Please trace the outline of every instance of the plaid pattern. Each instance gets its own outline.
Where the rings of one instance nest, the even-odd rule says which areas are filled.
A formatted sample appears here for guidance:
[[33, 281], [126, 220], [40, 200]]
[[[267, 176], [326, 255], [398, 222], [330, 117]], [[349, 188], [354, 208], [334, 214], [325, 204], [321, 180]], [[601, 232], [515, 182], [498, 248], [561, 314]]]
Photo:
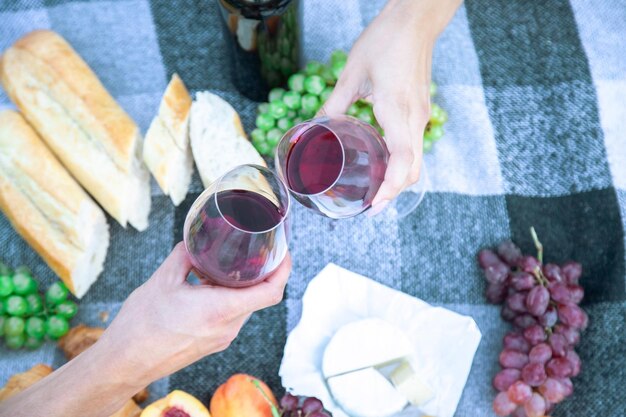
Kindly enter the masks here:
[[[437, 305], [473, 316], [484, 335], [457, 413], [459, 417], [493, 415], [490, 402], [495, 394], [489, 382], [498, 369], [497, 357], [507, 325], [500, 320], [497, 308], [484, 303], [484, 283], [474, 260], [477, 250], [511, 236], [527, 251], [533, 250], [527, 228], [534, 224], [544, 244], [548, 261], [580, 260], [584, 266], [585, 305], [592, 322], [579, 347], [584, 371], [575, 380], [575, 395], [557, 408], [553, 416], [623, 416], [626, 404], [622, 391], [626, 378], [626, 308], [624, 231], [626, 227], [626, 108], [626, 1], [555, 0], [548, 2], [467, 0], [438, 42], [432, 70], [440, 91], [436, 99], [450, 114], [445, 137], [425, 158], [433, 188], [417, 211], [401, 222], [363, 216], [341, 222], [322, 218], [296, 206], [293, 212], [293, 272], [283, 304], [254, 315], [230, 349], [203, 360], [153, 385], [153, 399], [175, 388], [186, 389], [206, 402], [216, 387], [234, 372], [248, 372], [266, 380], [280, 394], [278, 368], [287, 333], [299, 320], [301, 298], [308, 281], [330, 261]], [[145, 132], [170, 75], [177, 71], [191, 90], [209, 89], [228, 99], [239, 110], [247, 130], [253, 127], [255, 103], [237, 93], [231, 82], [215, 0], [112, 0], [108, 1], [22, 0], [0, 3], [0, 49], [4, 49], [26, 32], [36, 28], [53, 28], [69, 40]], [[112, 317], [130, 291], [146, 279], [181, 237], [182, 220], [201, 187], [196, 175], [189, 198], [176, 210], [155, 185], [150, 227], [144, 234], [122, 229], [111, 220], [112, 241], [103, 275], [82, 301], [78, 321], [100, 325], [99, 312], [108, 310]], [[348, 48], [383, 4], [384, 0], [357, 1], [303, 0], [305, 57], [325, 61], [333, 48]], [[0, 216], [0, 254], [13, 265], [28, 264], [48, 286], [54, 276]], [[12, 352], [0, 347], [0, 385], [12, 374], [39, 362], [62, 364], [61, 354], [50, 344], [35, 352]], [[0, 92], [0, 107], [12, 107], [6, 96]]]

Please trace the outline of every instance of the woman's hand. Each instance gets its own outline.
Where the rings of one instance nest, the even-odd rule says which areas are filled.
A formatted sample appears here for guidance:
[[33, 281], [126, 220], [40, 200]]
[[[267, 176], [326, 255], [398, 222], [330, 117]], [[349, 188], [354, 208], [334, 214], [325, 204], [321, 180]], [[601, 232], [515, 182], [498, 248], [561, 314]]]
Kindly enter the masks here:
[[253, 312], [278, 303], [282, 300], [284, 290], [291, 268], [291, 261], [288, 255], [277, 271], [265, 281], [249, 288], [235, 289], [205, 285], [193, 286], [186, 281], [191, 265], [183, 245], [179, 243], [153, 276], [130, 295], [109, 327], [94, 345], [44, 379], [0, 404], [0, 417], [28, 417], [35, 416], [58, 417], [107, 417], [118, 411], [129, 398], [153, 381], [170, 374], [205, 356], [225, 349], [237, 335], [246, 320]]
[[432, 53], [435, 41], [454, 14], [462, 0], [391, 0], [360, 36], [352, 48], [346, 65], [333, 92], [319, 113], [330, 115], [344, 114], [351, 104], [361, 98], [371, 98], [374, 114], [385, 133], [385, 138], [390, 154], [390, 158], [384, 181], [372, 203], [374, 213], [379, 212], [406, 187], [419, 180], [422, 157], [423, 133], [430, 114], [430, 86]]
[[[123, 355], [125, 363], [130, 363], [133, 369], [142, 371], [141, 378], [146, 384], [176, 371], [210, 354], [226, 349], [237, 335], [249, 316], [255, 311], [277, 304], [282, 300], [285, 286], [291, 269], [291, 261], [288, 255], [276, 272], [266, 280], [252, 287], [237, 289], [206, 285], [191, 285], [186, 281], [191, 265], [183, 244], [179, 243], [165, 261], [148, 281], [134, 291], [125, 302], [116, 318], [102, 336], [101, 341], [109, 345], [110, 349]], [[135, 378], [140, 377], [135, 370]]]

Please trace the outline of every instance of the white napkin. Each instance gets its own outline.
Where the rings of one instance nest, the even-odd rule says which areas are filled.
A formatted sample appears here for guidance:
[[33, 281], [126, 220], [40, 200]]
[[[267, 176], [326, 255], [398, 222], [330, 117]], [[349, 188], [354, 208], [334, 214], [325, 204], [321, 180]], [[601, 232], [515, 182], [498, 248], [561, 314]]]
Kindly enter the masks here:
[[309, 284], [304, 295], [301, 320], [288, 337], [279, 373], [284, 386], [296, 395], [316, 396], [335, 417], [350, 417], [334, 401], [327, 387], [321, 370], [324, 350], [334, 333], [342, 326], [350, 322], [366, 318], [375, 317], [383, 319], [405, 331], [414, 346], [414, 353], [411, 363], [414, 369], [435, 392], [435, 397], [418, 408], [408, 408], [400, 414], [404, 417], [426, 415], [441, 417], [453, 417], [470, 370], [473, 358], [481, 337], [480, 331], [473, 319], [439, 307], [433, 307], [423, 301], [332, 264], [328, 264]]

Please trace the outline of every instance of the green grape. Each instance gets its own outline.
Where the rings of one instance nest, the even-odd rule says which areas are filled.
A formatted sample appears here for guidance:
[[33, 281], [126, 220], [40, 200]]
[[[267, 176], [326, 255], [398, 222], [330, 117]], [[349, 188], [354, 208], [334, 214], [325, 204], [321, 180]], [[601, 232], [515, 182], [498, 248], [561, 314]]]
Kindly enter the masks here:
[[298, 110], [301, 106], [301, 94], [295, 91], [289, 91], [287, 92], [286, 92], [282, 99], [284, 104], [288, 107], [288, 109], [294, 110]]
[[433, 141], [437, 141], [438, 140], [443, 136], [444, 132], [443, 127], [439, 125], [433, 125], [431, 124], [430, 128], [426, 132], [424, 137], [429, 139]]
[[322, 69], [321, 73], [319, 75], [323, 78], [327, 85], [332, 86], [334, 86], [337, 80], [336, 79], [330, 67], [324, 66]]
[[304, 87], [305, 75], [303, 74], [297, 73], [289, 77], [288, 81], [288, 85], [291, 90], [300, 93], [304, 92]]
[[293, 73], [295, 69], [295, 65], [294, 64], [290, 59], [286, 58], [282, 58], [281, 60], [280, 67], [280, 71], [283, 76], [288, 76], [292, 74]]
[[273, 148], [276, 146], [282, 137], [284, 133], [281, 129], [277, 128], [273, 128], [275, 129], [270, 130], [267, 135], [267, 142], [270, 147]]
[[28, 349], [33, 350], [37, 349], [43, 345], [44, 341], [44, 339], [39, 339], [32, 337], [26, 337], [23, 346], [24, 347]]
[[266, 141], [266, 132], [258, 128], [255, 128], [250, 134], [251, 139], [253, 144], [255, 144]]
[[8, 348], [16, 350], [22, 348], [24, 345], [26, 337], [23, 333], [22, 333], [14, 335], [8, 336], [5, 337], [5, 343]]
[[334, 77], [338, 80], [342, 72], [345, 67], [346, 63], [345, 61], [337, 61], [339, 62], [335, 62], [331, 63], [331, 70], [332, 72]]
[[299, 124], [303, 122], [305, 120], [302, 117], [298, 116], [297, 116], [293, 118], [293, 122], [294, 126]]
[[5, 314], [5, 301], [4, 299], [0, 299], [0, 316]]
[[359, 119], [369, 124], [373, 124], [374, 123], [374, 119], [373, 114], [371, 110], [371, 108], [366, 107], [362, 107], [364, 108], [359, 109], [356, 116]]
[[289, 110], [287, 113], [286, 117], [290, 119], [292, 119], [297, 116], [297, 112], [293, 110]]
[[346, 53], [344, 51], [340, 50], [336, 50], [332, 52], [330, 60], [331, 64], [335, 62], [346, 62], [348, 57]]
[[306, 75], [319, 75], [322, 70], [323, 66], [320, 62], [316, 61], [312, 60], [314, 61], [309, 61], [306, 65], [304, 70]]
[[430, 121], [434, 124], [442, 125], [446, 123], [448, 116], [445, 110], [444, 110], [438, 105], [434, 103], [432, 105], [431, 112]]
[[268, 100], [271, 104], [271, 102], [281, 100], [285, 92], [285, 89], [276, 87], [270, 90], [268, 98]]
[[299, 113], [299, 115], [303, 120], [307, 120], [311, 119], [315, 116], [315, 112], [313, 111], [308, 110], [304, 109], [301, 109]]
[[57, 315], [53, 315], [47, 318], [46, 325], [46, 334], [52, 339], [57, 339], [65, 335], [69, 330], [69, 325], [68, 321], [64, 318]]
[[304, 86], [306, 91], [311, 94], [318, 95], [323, 91], [326, 86], [326, 84], [322, 77], [318, 75], [312, 75], [305, 78]]
[[14, 287], [14, 293], [20, 295], [24, 295], [31, 294], [37, 292], [38, 288], [38, 284], [31, 276], [26, 274], [22, 272], [17, 272], [13, 275], [12, 279]]
[[274, 117], [269, 114], [266, 113], [262, 113], [257, 116], [256, 121], [256, 126], [260, 129], [264, 131], [267, 131], [274, 127], [276, 121]]
[[11, 269], [5, 264], [2, 262], [0, 262], [0, 276], [10, 276], [12, 273]]
[[44, 319], [37, 317], [30, 317], [25, 324], [25, 331], [28, 336], [38, 339], [42, 339], [45, 336], [46, 332], [45, 322]]
[[19, 266], [15, 269], [14, 274], [18, 274], [18, 273], [27, 275], [32, 276], [32, 274], [31, 269], [24, 265], [20, 266]]
[[424, 152], [428, 152], [432, 150], [433, 144], [434, 143], [430, 140], [428, 140], [424, 139], [423, 146], [423, 150]]
[[277, 121], [277, 127], [284, 132], [288, 131], [290, 129], [294, 126], [292, 118], [291, 118], [287, 117], [282, 118]]
[[359, 111], [360, 110], [358, 105], [355, 103], [353, 103], [353, 104], [349, 106], [346, 113], [351, 116], [356, 117]]
[[17, 295], [10, 295], [4, 302], [4, 309], [10, 316], [21, 317], [25, 316], [28, 311], [28, 305], [24, 297]]
[[49, 304], [53, 304], [55, 305], [67, 299], [69, 292], [67, 288], [63, 282], [57, 281], [50, 286], [46, 292], [45, 295], [46, 302]]
[[1, 275], [0, 278], [0, 298], [3, 298], [8, 296], [12, 294], [14, 290], [14, 285], [12, 280], [10, 276], [6, 275]]
[[0, 315], [0, 337], [3, 337], [5, 332], [4, 329], [5, 324], [8, 319], [6, 316], [2, 315]]
[[67, 300], [62, 302], [57, 305], [55, 310], [56, 314], [68, 320], [70, 320], [77, 314], [78, 308], [77, 304], [70, 300]]
[[268, 142], [263, 142], [261, 143], [255, 144], [255, 146], [258, 152], [263, 155], [268, 155], [271, 153], [272, 149]]
[[437, 86], [434, 81], [431, 81], [429, 89], [430, 91], [430, 96], [432, 97], [436, 95], [437, 91]]
[[41, 313], [43, 310], [43, 300], [40, 294], [34, 293], [36, 294], [30, 294], [25, 297], [26, 301], [28, 305], [28, 315], [35, 315]]
[[307, 113], [311, 113], [312, 116], [317, 112], [320, 107], [320, 103], [319, 99], [316, 95], [310, 94], [304, 94], [301, 101], [302, 110]]
[[269, 103], [262, 103], [258, 105], [257, 109], [258, 113], [262, 113], [260, 114], [267, 113], [269, 110]]
[[25, 320], [20, 317], [8, 317], [4, 322], [4, 336], [12, 336], [24, 333], [25, 325]]
[[332, 93], [333, 92], [333, 88], [329, 86], [326, 86], [320, 94], [320, 98], [322, 102], [326, 102]]
[[285, 56], [289, 56], [291, 52], [291, 44], [287, 38], [283, 37], [279, 42], [279, 49], [282, 55]]
[[377, 126], [377, 130], [381, 137], [384, 137], [385, 134], [383, 129], [381, 129], [383, 128], [379, 126], [378, 128]]
[[278, 101], [273, 101], [270, 103], [269, 114], [276, 119], [286, 116], [288, 109], [285, 103], [277, 100]]

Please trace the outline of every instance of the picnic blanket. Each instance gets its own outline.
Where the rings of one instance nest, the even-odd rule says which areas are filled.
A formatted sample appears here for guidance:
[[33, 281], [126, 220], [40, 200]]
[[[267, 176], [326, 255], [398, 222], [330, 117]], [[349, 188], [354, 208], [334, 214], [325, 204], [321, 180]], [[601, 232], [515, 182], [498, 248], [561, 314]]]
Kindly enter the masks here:
[[[583, 362], [582, 374], [574, 379], [575, 393], [555, 410], [553, 416], [625, 416], [626, 408], [626, 293], [625, 288], [626, 162], [626, 0], [501, 1], [467, 0], [436, 45], [432, 74], [439, 87], [435, 101], [450, 113], [445, 136], [425, 158], [432, 187], [418, 210], [399, 222], [382, 216], [333, 221], [295, 205], [292, 215], [293, 228], [292, 253], [294, 264], [284, 303], [253, 315], [229, 350], [210, 356], [153, 385], [152, 399], [176, 388], [187, 390], [206, 402], [216, 387], [234, 372], [247, 372], [265, 380], [280, 394], [279, 365], [286, 336], [299, 320], [301, 299], [308, 281], [330, 261], [424, 300], [474, 317], [483, 336], [456, 416], [492, 416], [491, 402], [495, 394], [490, 382], [497, 370], [502, 337], [510, 327], [499, 318], [499, 308], [486, 303], [483, 293], [485, 285], [474, 258], [477, 251], [511, 236], [527, 252], [534, 251], [528, 229], [534, 225], [546, 249], [546, 260], [560, 262], [574, 258], [584, 265], [585, 306], [592, 321], [578, 349]], [[86, 60], [106, 86], [146, 132], [171, 73], [177, 72], [192, 91], [208, 89], [229, 100], [242, 116], [247, 131], [253, 128], [256, 104], [240, 95], [231, 84], [227, 55], [215, 0], [4, 0], [0, 2], [0, 50], [34, 28], [50, 28], [62, 34]], [[154, 186], [149, 229], [142, 233], [123, 229], [110, 218], [111, 244], [102, 276], [80, 303], [78, 322], [102, 326], [98, 313], [108, 311], [111, 318], [131, 291], [147, 279], [182, 236], [181, 227], [187, 210], [202, 188], [196, 174], [189, 197], [178, 209]], [[348, 49], [385, 0], [302, 0], [305, 58], [326, 60], [333, 49]], [[0, 257], [13, 266], [28, 264], [47, 287], [54, 279], [52, 273], [0, 215]], [[35, 352], [0, 350], [0, 385], [12, 374], [39, 362], [62, 365], [62, 354], [50, 343]], [[6, 95], [0, 93], [0, 108], [12, 107]]]

